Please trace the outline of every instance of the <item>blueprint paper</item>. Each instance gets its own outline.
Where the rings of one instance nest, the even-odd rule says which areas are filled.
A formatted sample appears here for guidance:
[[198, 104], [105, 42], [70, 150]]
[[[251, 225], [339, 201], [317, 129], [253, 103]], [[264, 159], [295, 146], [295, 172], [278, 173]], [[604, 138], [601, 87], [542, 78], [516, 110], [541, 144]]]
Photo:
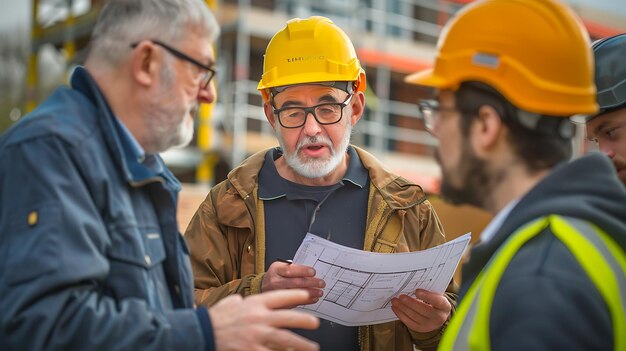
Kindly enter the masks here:
[[314, 267], [317, 276], [326, 282], [323, 296], [317, 303], [296, 307], [322, 318], [347, 326], [373, 325], [398, 319], [391, 309], [391, 298], [404, 294], [415, 297], [415, 289], [423, 289], [443, 294], [450, 281], [459, 262], [471, 238], [469, 233], [436, 247], [417, 252], [385, 254], [368, 252], [345, 247], [308, 233], [296, 253], [293, 262], [299, 264]]

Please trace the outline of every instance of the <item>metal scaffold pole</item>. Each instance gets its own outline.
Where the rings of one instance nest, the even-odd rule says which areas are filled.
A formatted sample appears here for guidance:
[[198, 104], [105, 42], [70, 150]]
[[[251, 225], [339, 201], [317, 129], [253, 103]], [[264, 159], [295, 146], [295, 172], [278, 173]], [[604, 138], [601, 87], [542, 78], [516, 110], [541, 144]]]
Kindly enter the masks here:
[[27, 74], [26, 97], [25, 112], [27, 113], [32, 111], [36, 107], [38, 94], [37, 90], [38, 84], [38, 62], [37, 58], [38, 54], [38, 42], [41, 38], [42, 30], [37, 20], [39, 7], [38, 0], [33, 0], [31, 15], [31, 47], [28, 60]]
[[[214, 175], [213, 168], [217, 161], [217, 154], [211, 152], [214, 142], [214, 131], [212, 118], [215, 105], [215, 102], [209, 104], [205, 103], [201, 104], [198, 114], [197, 141], [197, 146], [203, 156], [201, 161], [196, 170], [196, 182], [204, 184], [210, 184], [214, 179]], [[205, 2], [210, 9], [215, 12], [217, 9], [217, 1], [213, 0], [206, 0]], [[211, 84], [215, 84], [214, 80]]]
[[236, 60], [235, 61], [235, 90], [234, 113], [233, 135], [232, 156], [232, 164], [236, 165], [242, 162], [246, 155], [246, 137], [247, 127], [248, 101], [248, 96], [247, 83], [249, 78], [250, 50], [250, 40], [248, 27], [246, 21], [248, 14], [250, 4], [250, 0], [239, 0], [237, 26]]

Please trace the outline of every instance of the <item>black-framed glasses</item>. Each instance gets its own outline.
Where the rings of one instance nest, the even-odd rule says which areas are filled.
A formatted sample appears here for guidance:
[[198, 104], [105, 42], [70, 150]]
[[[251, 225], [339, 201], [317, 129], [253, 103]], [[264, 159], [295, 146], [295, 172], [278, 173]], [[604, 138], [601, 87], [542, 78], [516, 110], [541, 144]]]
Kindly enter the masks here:
[[292, 107], [292, 106], [279, 109], [274, 109], [274, 114], [277, 115], [279, 122], [284, 128], [297, 128], [302, 127], [306, 122], [306, 118], [311, 113], [319, 125], [328, 125], [338, 123], [342, 118], [343, 112], [343, 108], [348, 105], [353, 95], [351, 93], [344, 102], [328, 103], [324, 103], [309, 107]]
[[440, 106], [438, 100], [428, 99], [418, 101], [418, 108], [420, 112], [420, 116], [423, 120], [427, 130], [432, 132], [435, 124], [441, 111], [447, 111], [451, 112], [460, 111], [459, 109], [451, 107], [444, 107]]
[[[195, 65], [203, 70], [203, 72], [200, 85], [202, 89], [206, 89], [211, 81], [215, 77], [216, 72], [213, 68], [206, 65], [176, 49], [158, 40], [151, 39], [150, 42], [163, 48], [177, 58], [186, 61]], [[131, 48], [136, 48], [139, 44], [139, 42], [130, 44]]]

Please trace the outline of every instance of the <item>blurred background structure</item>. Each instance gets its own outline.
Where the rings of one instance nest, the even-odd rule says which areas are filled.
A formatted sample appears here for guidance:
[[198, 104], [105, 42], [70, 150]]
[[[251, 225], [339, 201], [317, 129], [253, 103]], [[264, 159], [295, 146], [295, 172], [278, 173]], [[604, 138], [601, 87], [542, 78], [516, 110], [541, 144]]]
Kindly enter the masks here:
[[[439, 192], [439, 169], [433, 158], [435, 139], [425, 131], [416, 106], [417, 99], [429, 97], [429, 91], [402, 83], [406, 74], [431, 66], [435, 52], [435, 43], [445, 22], [469, 0], [206, 0], [207, 5], [213, 9], [222, 27], [222, 34], [217, 44], [217, 78], [218, 100], [211, 106], [203, 106], [198, 117], [196, 139], [192, 146], [164, 153], [165, 161], [186, 184], [181, 197], [181, 227], [185, 227], [191, 214], [206, 194], [209, 186], [223, 179], [231, 168], [253, 152], [277, 144], [261, 108], [262, 100], [256, 89], [262, 71], [263, 53], [270, 39], [290, 18], [317, 15], [327, 16], [344, 29], [353, 41], [362, 64], [366, 70], [368, 84], [365, 115], [356, 127], [353, 142], [370, 150], [392, 170], [422, 185], [428, 193], [435, 195]], [[87, 43], [98, 13], [106, 0], [0, 0], [0, 88], [0, 133], [39, 104], [58, 84], [65, 84], [72, 67], [82, 62], [88, 49]], [[626, 31], [626, 7], [623, 0], [567, 0], [583, 20], [593, 40]], [[451, 208], [434, 199], [447, 232], [455, 236], [471, 230], [479, 231], [490, 218], [476, 210]]]

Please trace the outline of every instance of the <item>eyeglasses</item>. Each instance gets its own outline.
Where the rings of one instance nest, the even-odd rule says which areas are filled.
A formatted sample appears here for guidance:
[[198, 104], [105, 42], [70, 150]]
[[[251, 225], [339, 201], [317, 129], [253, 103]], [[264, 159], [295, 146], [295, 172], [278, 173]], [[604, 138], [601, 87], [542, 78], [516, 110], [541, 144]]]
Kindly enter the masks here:
[[[214, 69], [204, 64], [176, 49], [160, 41], [156, 40], [149, 40], [150, 42], [163, 48], [170, 53], [176, 57], [183, 60], [193, 64], [202, 69], [203, 71], [200, 82], [201, 89], [206, 89], [211, 81], [214, 77], [216, 73]], [[138, 46], [139, 42], [130, 45], [133, 49]]]
[[279, 109], [274, 109], [274, 114], [277, 115], [279, 122], [284, 128], [298, 128], [302, 126], [306, 123], [306, 118], [311, 113], [319, 125], [328, 125], [338, 123], [342, 118], [343, 108], [347, 106], [353, 95], [351, 93], [344, 102], [338, 103], [324, 103], [309, 107], [287, 107]]
[[446, 111], [450, 112], [461, 111], [456, 108], [439, 106], [439, 102], [436, 100], [429, 99], [427, 100], [420, 100], [418, 103], [418, 108], [420, 112], [420, 116], [424, 121], [425, 126], [427, 130], [432, 132], [435, 124], [438, 118], [441, 111]]
[[626, 123], [610, 123], [594, 131], [595, 136], [588, 136], [586, 140], [597, 145], [601, 142], [604, 144], [616, 143], [624, 139], [626, 128]]

